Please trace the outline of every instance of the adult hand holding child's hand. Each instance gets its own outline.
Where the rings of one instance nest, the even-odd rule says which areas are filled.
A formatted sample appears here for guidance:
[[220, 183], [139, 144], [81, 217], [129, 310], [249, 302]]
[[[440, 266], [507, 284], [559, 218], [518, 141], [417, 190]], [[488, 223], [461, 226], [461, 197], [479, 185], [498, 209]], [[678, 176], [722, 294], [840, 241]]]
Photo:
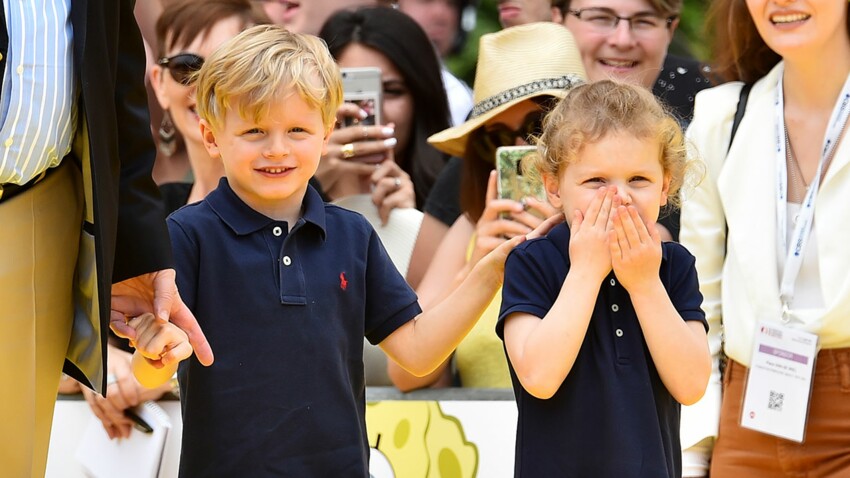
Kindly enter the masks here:
[[137, 380], [144, 386], [148, 388], [154, 388], [168, 381], [173, 375], [180, 361], [191, 356], [192, 349], [184, 332], [169, 322], [157, 318], [151, 314], [144, 314], [129, 321], [128, 325], [136, 331], [136, 338], [131, 340], [131, 344], [137, 349], [132, 358], [132, 369]]

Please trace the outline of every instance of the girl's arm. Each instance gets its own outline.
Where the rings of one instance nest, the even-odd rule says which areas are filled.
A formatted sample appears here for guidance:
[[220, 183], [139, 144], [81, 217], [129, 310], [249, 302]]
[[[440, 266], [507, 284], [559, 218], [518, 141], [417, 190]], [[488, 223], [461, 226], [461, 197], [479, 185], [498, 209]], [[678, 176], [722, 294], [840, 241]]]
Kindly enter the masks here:
[[661, 242], [658, 232], [652, 225], [646, 226], [633, 206], [619, 206], [613, 214], [613, 229], [609, 234], [613, 270], [620, 282], [629, 293], [649, 350], [662, 381], [673, 397], [682, 404], [689, 405], [698, 401], [705, 392], [711, 370], [711, 360], [705, 328], [701, 322], [684, 320], [674, 306], [658, 275], [661, 262]]
[[542, 319], [527, 313], [514, 313], [505, 319], [504, 338], [508, 357], [524, 389], [537, 398], [548, 399], [558, 390], [574, 364], [587, 330], [599, 292], [602, 281], [612, 268], [607, 243], [607, 232], [609, 216], [617, 189], [604, 187], [599, 189], [585, 212], [575, 211], [571, 222], [569, 251], [570, 267], [558, 296], [549, 311]]
[[568, 274], [558, 297], [552, 307], [543, 319], [527, 313], [516, 312], [505, 318], [504, 339], [508, 357], [521, 384], [528, 393], [540, 399], [549, 399], [558, 390], [574, 364], [588, 328], [602, 279], [596, 275], [572, 268]]

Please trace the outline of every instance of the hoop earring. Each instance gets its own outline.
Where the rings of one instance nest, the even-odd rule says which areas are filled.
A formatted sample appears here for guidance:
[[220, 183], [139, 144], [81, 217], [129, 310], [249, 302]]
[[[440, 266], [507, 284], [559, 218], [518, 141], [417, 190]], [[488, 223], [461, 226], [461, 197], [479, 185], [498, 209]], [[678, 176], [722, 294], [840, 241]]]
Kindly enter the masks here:
[[161, 153], [166, 156], [170, 156], [174, 154], [177, 145], [176, 138], [176, 129], [169, 112], [167, 110], [163, 112], [163, 117], [158, 132], [159, 141], [158, 148]]

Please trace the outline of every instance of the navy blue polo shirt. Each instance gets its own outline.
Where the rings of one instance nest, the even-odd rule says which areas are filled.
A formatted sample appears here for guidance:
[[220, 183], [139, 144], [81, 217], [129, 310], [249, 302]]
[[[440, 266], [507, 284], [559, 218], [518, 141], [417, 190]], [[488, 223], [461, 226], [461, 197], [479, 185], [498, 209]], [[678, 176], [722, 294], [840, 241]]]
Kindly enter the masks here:
[[180, 476], [296, 476], [368, 476], [369, 447], [365, 427], [365, 392], [363, 362], [363, 336], [376, 344], [421, 312], [417, 298], [393, 264], [373, 229], [361, 215], [323, 202], [317, 192], [309, 186], [303, 202], [302, 215], [288, 233], [287, 223], [270, 219], [244, 204], [224, 180], [201, 202], [181, 208], [169, 217], [168, 224], [175, 255], [178, 286], [182, 297], [197, 318], [216, 356], [213, 366], [203, 367], [194, 357], [181, 363], [179, 374], [183, 415], [183, 434]]
[[[574, 365], [558, 391], [548, 401], [535, 398], [523, 389], [512, 366], [510, 370], [518, 408], [515, 475], [525, 477], [659, 478], [681, 476], [681, 449], [679, 437], [680, 404], [672, 397], [662, 382], [651, 357], [628, 293], [611, 273], [604, 280], [584, 339]], [[523, 243], [512, 251], [506, 262], [502, 304], [497, 329], [498, 335], [503, 338], [504, 318], [513, 312], [524, 312], [543, 318], [558, 297], [569, 268], [569, 228], [563, 224], [553, 229], [548, 236]], [[701, 321], [706, 327], [693, 256], [678, 243], [663, 243], [660, 277], [672, 303], [683, 319]]]

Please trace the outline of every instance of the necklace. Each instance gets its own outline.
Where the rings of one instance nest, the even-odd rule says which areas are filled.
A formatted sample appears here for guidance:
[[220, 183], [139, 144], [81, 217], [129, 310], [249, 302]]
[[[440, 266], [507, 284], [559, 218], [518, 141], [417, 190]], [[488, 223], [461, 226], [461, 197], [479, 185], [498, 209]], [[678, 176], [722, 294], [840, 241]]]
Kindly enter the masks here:
[[809, 186], [804, 179], [801, 168], [794, 155], [786, 126], [785, 130], [786, 162], [786, 166], [788, 173], [788, 202], [799, 204], [803, 202]]

